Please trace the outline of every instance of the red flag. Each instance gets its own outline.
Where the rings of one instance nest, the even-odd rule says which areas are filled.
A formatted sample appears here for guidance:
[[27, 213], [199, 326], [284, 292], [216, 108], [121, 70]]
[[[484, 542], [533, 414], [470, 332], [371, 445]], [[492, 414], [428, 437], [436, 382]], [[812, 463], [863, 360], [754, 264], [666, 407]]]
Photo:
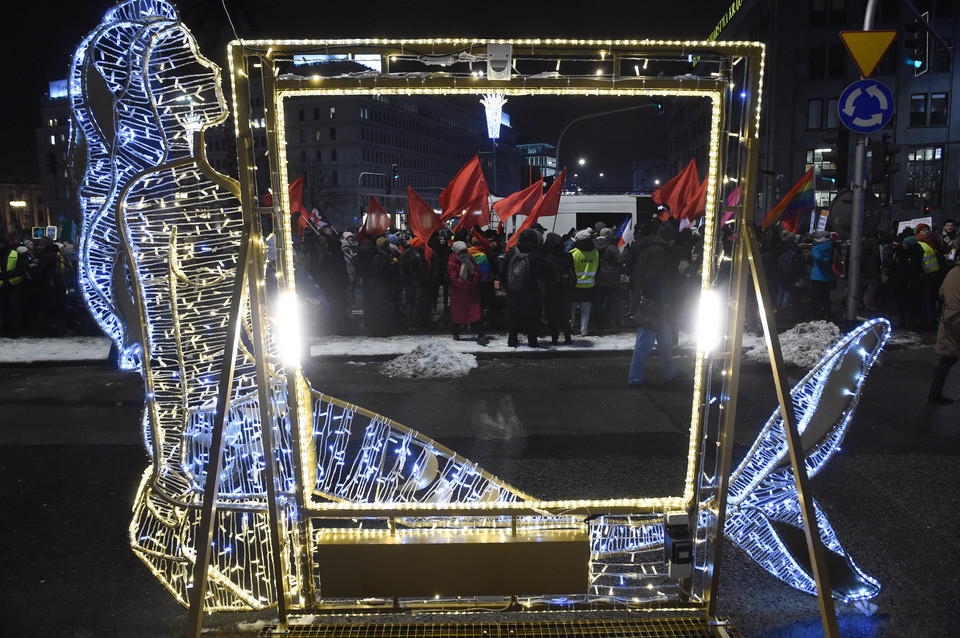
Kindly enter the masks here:
[[680, 218], [688, 220], [692, 222], [705, 214], [707, 186], [708, 176], [702, 182], [691, 200], [687, 202], [680, 214]]
[[299, 212], [304, 215], [308, 214], [303, 204], [302, 200], [304, 184], [304, 176], [302, 175], [289, 184], [288, 192], [290, 203], [290, 212], [292, 213]]
[[530, 228], [535, 224], [538, 219], [542, 217], [555, 216], [558, 211], [561, 190], [565, 178], [566, 168], [557, 179], [556, 179], [533, 211], [510, 238], [507, 243], [508, 248], [514, 246], [519, 238], [521, 232]]
[[479, 201], [486, 218], [489, 219], [489, 191], [481, 167], [479, 156], [475, 155], [459, 172], [440, 195], [439, 200], [442, 211], [441, 220], [446, 221], [456, 217], [463, 211]]
[[366, 216], [363, 224], [358, 234], [358, 241], [367, 236], [376, 238], [384, 234], [392, 224], [392, 220], [373, 196], [371, 196]]
[[475, 202], [461, 218], [453, 230], [454, 234], [464, 231], [468, 231], [475, 227], [488, 225], [489, 221], [489, 217], [485, 217], [478, 202]]
[[302, 239], [304, 233], [310, 226], [305, 216], [302, 214], [295, 214], [293, 222], [293, 232], [297, 237]]
[[472, 230], [472, 236], [478, 240], [480, 246], [485, 252], [489, 250], [491, 245], [487, 238], [482, 235], [475, 225]]
[[516, 192], [498, 201], [493, 203], [492, 207], [497, 214], [500, 220], [498, 227], [498, 232], [502, 234], [504, 222], [511, 217], [517, 214], [529, 216], [540, 201], [543, 191], [543, 181], [542, 179], [527, 188]]
[[433, 233], [444, 225], [433, 209], [408, 185], [408, 220], [415, 237], [423, 243], [424, 254], [429, 263], [432, 259], [433, 250], [426, 244]]
[[700, 184], [694, 159], [691, 159], [687, 166], [675, 177], [652, 193], [651, 197], [655, 203], [668, 206], [670, 214], [660, 213], [661, 221], [671, 217], [677, 218], [685, 204], [694, 198]]
[[416, 193], [412, 187], [408, 186], [408, 220], [414, 235], [426, 241], [429, 240], [430, 236], [444, 224], [440, 218], [432, 208]]

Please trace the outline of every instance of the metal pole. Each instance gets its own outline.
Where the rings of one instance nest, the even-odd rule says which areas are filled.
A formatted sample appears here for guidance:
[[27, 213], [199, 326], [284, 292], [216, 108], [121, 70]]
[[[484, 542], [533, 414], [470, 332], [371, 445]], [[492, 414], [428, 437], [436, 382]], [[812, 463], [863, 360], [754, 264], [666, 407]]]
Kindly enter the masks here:
[[[852, 185], [852, 201], [850, 243], [849, 254], [847, 266], [847, 301], [846, 316], [849, 328], [857, 322], [859, 306], [859, 296], [864, 195], [867, 187], [865, 175], [865, 161], [867, 141], [866, 135], [857, 135], [857, 142], [855, 150], [854, 175]], [[863, 31], [872, 31], [877, 0], [868, 0], [864, 16]], [[882, 158], [873, 158], [873, 161], [882, 161]]]

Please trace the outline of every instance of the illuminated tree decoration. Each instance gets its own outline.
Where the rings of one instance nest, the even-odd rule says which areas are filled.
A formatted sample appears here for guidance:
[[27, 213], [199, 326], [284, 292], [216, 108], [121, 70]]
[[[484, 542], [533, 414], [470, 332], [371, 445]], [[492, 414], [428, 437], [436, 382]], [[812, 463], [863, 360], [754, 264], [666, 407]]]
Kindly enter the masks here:
[[[208, 611], [258, 609], [278, 604], [268, 519], [266, 467], [276, 465], [278, 476], [282, 567], [290, 584], [290, 599], [299, 604], [311, 574], [306, 559], [323, 528], [304, 521], [297, 497], [315, 514], [323, 504], [369, 507], [370, 517], [354, 524], [338, 519], [345, 534], [382, 534], [385, 529], [361, 529], [366, 521], [386, 526], [374, 505], [465, 505], [477, 515], [396, 518], [396, 524], [428, 535], [470, 527], [538, 529], [568, 527], [589, 530], [593, 574], [585, 599], [663, 600], [658, 584], [666, 582], [662, 560], [651, 554], [663, 545], [662, 512], [639, 515], [484, 515], [484, 508], [507, 508], [536, 500], [422, 434], [356, 406], [311, 390], [302, 379], [293, 402], [269, 323], [265, 335], [253, 335], [257, 309], [236, 299], [244, 233], [238, 183], [213, 171], [204, 157], [203, 130], [227, 118], [218, 68], [202, 56], [171, 5], [161, 0], [130, 0], [111, 10], [75, 52], [70, 79], [74, 124], [87, 150], [80, 196], [84, 219], [82, 284], [86, 301], [98, 322], [120, 348], [125, 367], [140, 367], [145, 383], [144, 437], [150, 460], [137, 494], [129, 530], [131, 547], [177, 600], [187, 605], [196, 557], [204, 483], [210, 459], [216, 407], [227, 343], [231, 308], [239, 308], [242, 330], [225, 419], [225, 437], [204, 609]], [[812, 584], [792, 540], [801, 524], [785, 449], [782, 421], [776, 411], [731, 479], [727, 528], [730, 538], [775, 576], [807, 592]], [[856, 406], [865, 377], [889, 335], [889, 324], [877, 319], [846, 336], [793, 390], [808, 471], [814, 475], [838, 448]], [[880, 587], [851, 562], [819, 509], [824, 544], [850, 569], [834, 594], [846, 601], [874, 596]], [[310, 404], [313, 421], [300, 441], [293, 440], [291, 406]], [[497, 113], [497, 131], [504, 95], [487, 95], [483, 104]], [[256, 362], [252, 345], [261, 336], [266, 343], [266, 361]], [[707, 501], [698, 513], [701, 526], [709, 521], [714, 503]], [[299, 476], [294, 452], [304, 452], [310, 466]], [[267, 260], [265, 243], [257, 239], [245, 246]], [[270, 401], [271, 423], [261, 423], [261, 399]], [[269, 427], [276, 449], [264, 450], [264, 427]], [[266, 369], [267, 391], [258, 388], [257, 368]]]

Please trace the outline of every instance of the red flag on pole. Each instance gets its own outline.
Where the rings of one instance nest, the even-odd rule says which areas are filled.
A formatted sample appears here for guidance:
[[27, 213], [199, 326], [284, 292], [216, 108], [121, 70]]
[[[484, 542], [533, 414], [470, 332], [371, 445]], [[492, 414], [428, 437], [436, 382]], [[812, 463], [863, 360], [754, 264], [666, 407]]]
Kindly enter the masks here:
[[558, 210], [562, 187], [565, 178], [566, 168], [557, 179], [556, 179], [533, 211], [510, 238], [507, 243], [508, 248], [514, 246], [519, 238], [521, 232], [530, 228], [542, 217], [556, 216]]
[[464, 231], [469, 231], [475, 227], [487, 225], [490, 220], [484, 214], [478, 202], [469, 208], [467, 212], [462, 216], [453, 230], [454, 234]]
[[700, 185], [696, 167], [695, 160], [691, 159], [687, 166], [675, 177], [652, 193], [651, 197], [656, 204], [669, 206], [669, 213], [660, 213], [661, 221], [670, 217], [678, 217], [684, 205], [694, 197]]
[[432, 208], [416, 193], [412, 187], [408, 186], [408, 220], [415, 236], [419, 237], [425, 241], [429, 240], [430, 236], [444, 224], [440, 218]]
[[504, 222], [511, 217], [517, 214], [529, 216], [533, 211], [539, 202], [543, 192], [543, 181], [542, 179], [527, 188], [516, 192], [498, 201], [493, 203], [492, 207], [497, 214], [500, 220], [498, 227], [498, 233], [502, 233]]
[[478, 240], [480, 246], [485, 252], [489, 250], [491, 246], [490, 242], [481, 234], [477, 226], [474, 226], [472, 230], [472, 236]]
[[424, 255], [428, 261], [432, 261], [432, 250], [427, 244], [430, 238], [443, 224], [436, 212], [408, 185], [408, 220], [415, 236], [423, 242]]
[[446, 221], [456, 217], [475, 203], [479, 201], [486, 218], [489, 219], [489, 193], [478, 155], [474, 156], [459, 172], [439, 196], [439, 201], [442, 211], [441, 220]]
[[299, 212], [304, 215], [308, 214], [303, 204], [304, 175], [302, 175], [289, 184], [288, 190], [288, 194], [290, 202], [290, 212], [292, 213]]
[[371, 196], [370, 201], [363, 225], [358, 233], [358, 241], [362, 240], [363, 237], [368, 236], [376, 238], [382, 235], [388, 230], [392, 223], [392, 219], [384, 210], [375, 198]]
[[702, 181], [692, 199], [687, 202], [680, 214], [680, 218], [688, 220], [692, 222], [705, 215], [706, 198], [708, 177]]

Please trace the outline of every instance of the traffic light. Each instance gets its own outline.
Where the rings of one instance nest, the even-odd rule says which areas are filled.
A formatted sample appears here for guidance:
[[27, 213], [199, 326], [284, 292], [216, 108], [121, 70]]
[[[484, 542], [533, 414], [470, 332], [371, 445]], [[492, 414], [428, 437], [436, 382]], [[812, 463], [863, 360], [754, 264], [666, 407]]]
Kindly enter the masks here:
[[906, 51], [905, 62], [914, 68], [914, 77], [922, 75], [929, 70], [929, 31], [927, 25], [929, 18], [929, 12], [924, 12], [921, 17], [904, 26], [904, 43]]
[[871, 142], [871, 183], [876, 184], [882, 183], [890, 175], [900, 170], [900, 164], [894, 159], [901, 148], [899, 144], [894, 144], [890, 142], [890, 136], [884, 133], [880, 141]]
[[393, 165], [392, 163], [392, 176], [393, 180], [399, 180], [399, 169], [398, 164], [394, 163]]
[[846, 187], [848, 183], [849, 130], [845, 128], [823, 132], [823, 141], [831, 148], [821, 153], [822, 164], [833, 164], [834, 168], [821, 168], [821, 177], [835, 182], [838, 190]]

